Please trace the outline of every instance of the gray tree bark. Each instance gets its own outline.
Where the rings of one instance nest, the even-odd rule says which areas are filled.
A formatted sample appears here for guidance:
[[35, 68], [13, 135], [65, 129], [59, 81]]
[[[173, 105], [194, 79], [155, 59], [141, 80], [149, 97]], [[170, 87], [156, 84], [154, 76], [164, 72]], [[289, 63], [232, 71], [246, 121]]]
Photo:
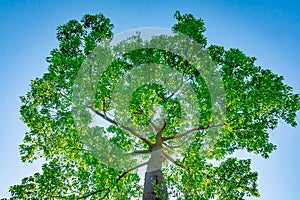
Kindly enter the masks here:
[[[143, 200], [164, 200], [168, 199], [168, 195], [167, 188], [164, 181], [162, 170], [162, 165], [163, 159], [161, 151], [161, 149], [157, 149], [153, 151], [152, 150], [151, 156], [148, 162], [147, 168], [147, 172], [145, 173], [145, 177], [143, 195]], [[159, 190], [156, 192], [159, 194], [156, 194], [155, 190], [155, 186], [158, 186]]]

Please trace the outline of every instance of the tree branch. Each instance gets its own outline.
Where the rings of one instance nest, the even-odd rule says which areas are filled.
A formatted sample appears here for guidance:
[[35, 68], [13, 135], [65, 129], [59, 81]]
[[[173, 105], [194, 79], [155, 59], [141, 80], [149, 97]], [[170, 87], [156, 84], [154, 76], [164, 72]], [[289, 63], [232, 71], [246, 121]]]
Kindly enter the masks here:
[[[124, 176], [130, 172], [143, 166], [147, 164], [148, 164], [148, 162], [144, 162], [146, 163], [143, 163], [124, 172], [117, 178], [116, 182], [119, 182]], [[88, 194], [78, 198], [79, 199], [85, 199], [100, 192], [104, 191], [104, 189], [100, 189], [98, 190], [97, 190]], [[106, 193], [105, 193], [101, 199], [103, 199], [108, 196], [109, 193], [111, 189], [109, 188], [108, 188]]]
[[181, 164], [180, 164], [173, 159], [173, 158], [163, 151], [162, 152], [163, 157], [164, 157], [168, 160], [170, 161], [177, 166], [183, 168], [184, 170], [184, 166]]
[[207, 128], [201, 127], [196, 127], [198, 128], [193, 128], [189, 130], [184, 133], [177, 135], [165, 137], [163, 137], [163, 141], [166, 141], [171, 140], [177, 138], [181, 138], [190, 134], [194, 132], [199, 130], [203, 130]]
[[190, 134], [196, 131], [203, 130], [210, 128], [215, 128], [220, 126], [224, 126], [224, 124], [221, 124], [212, 126], [205, 127], [201, 126], [196, 128], [193, 128], [189, 130], [184, 133], [177, 135], [165, 137], [163, 137], [163, 141], [166, 141], [171, 140], [177, 138], [181, 138]]
[[146, 154], [150, 153], [150, 150], [139, 150], [129, 153], [131, 155], [135, 155]]
[[117, 182], [127, 174], [132, 171], [141, 167], [148, 164], [148, 160], [147, 162], [141, 164], [136, 166], [137, 167], [134, 167], [122, 173], [117, 180]]
[[181, 82], [178, 87], [177, 87], [173, 93], [166, 98], [164, 98], [164, 101], [166, 101], [176, 94], [179, 90], [183, 84], [183, 83], [189, 81], [187, 80], [185, 81], [183, 80], [184, 76], [184, 72], [182, 75]]
[[161, 128], [160, 126], [159, 133], [162, 133], [163, 129], [164, 130], [166, 126], [166, 120], [164, 117], [162, 120]]
[[99, 116], [112, 124], [113, 124], [127, 131], [133, 135], [137, 137], [144, 142], [149, 146], [152, 147], [153, 145], [152, 143], [141, 135], [137, 133], [130, 128], [118, 123], [112, 119], [90, 107], [91, 110]]
[[[86, 195], [80, 197], [77, 199], [85, 199], [98, 193], [104, 191], [104, 189], [100, 189], [98, 190], [97, 190]], [[106, 193], [105, 195], [102, 199], [106, 196], [107, 196]], [[110, 191], [110, 189], [107, 190]]]
[[147, 119], [147, 121], [152, 128], [153, 132], [157, 133], [158, 131], [158, 129], [153, 122], [149, 119], [148, 121]]
[[156, 144], [157, 144], [161, 147], [162, 147], [163, 141], [162, 133], [164, 129], [166, 126], [166, 121], [163, 117], [162, 122], [162, 124], [160, 128], [157, 133], [156, 138]]
[[185, 141], [180, 144], [181, 145], [172, 146], [165, 143], [163, 143], [163, 145], [169, 148], [174, 149], [182, 147], [185, 143], [186, 145], [186, 139]]
[[[158, 129], [155, 125], [151, 120], [152, 119], [148, 119], [147, 121], [151, 127], [153, 131], [153, 132], [157, 133], [158, 131]], [[138, 112], [134, 112], [134, 114], [142, 115], [146, 117], [147, 118], [148, 118], [146, 114], [144, 112], [141, 107], [139, 107]]]

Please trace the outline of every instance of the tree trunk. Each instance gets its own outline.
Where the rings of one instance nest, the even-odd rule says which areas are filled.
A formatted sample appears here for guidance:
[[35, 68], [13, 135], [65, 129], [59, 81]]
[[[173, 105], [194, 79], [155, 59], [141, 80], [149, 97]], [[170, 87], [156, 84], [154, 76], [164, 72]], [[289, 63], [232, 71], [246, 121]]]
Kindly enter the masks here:
[[[147, 171], [145, 174], [145, 178], [143, 194], [143, 200], [164, 200], [168, 199], [167, 187], [166, 187], [163, 176], [162, 170], [162, 165], [163, 157], [162, 159], [161, 149], [157, 149], [159, 150], [152, 151], [147, 167]], [[159, 188], [156, 191], [155, 188]]]

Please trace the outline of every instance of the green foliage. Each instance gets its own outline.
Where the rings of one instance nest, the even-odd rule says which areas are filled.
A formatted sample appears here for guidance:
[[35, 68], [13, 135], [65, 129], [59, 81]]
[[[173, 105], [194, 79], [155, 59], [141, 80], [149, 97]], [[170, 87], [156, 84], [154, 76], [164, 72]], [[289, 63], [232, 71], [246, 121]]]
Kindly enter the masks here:
[[182, 33], [192, 38], [204, 47], [207, 45], [207, 40], [205, 36], [203, 34], [205, 31], [204, 21], [201, 19], [197, 19], [191, 14], [189, 14], [181, 15], [179, 11], [176, 11], [174, 15], [174, 18], [178, 21], [177, 24], [174, 25], [172, 29], [175, 31], [181, 32]]
[[292, 126], [296, 126], [295, 118], [296, 113], [299, 109], [299, 94], [292, 94], [292, 88], [283, 83], [283, 77], [273, 74], [270, 70], [266, 70], [254, 65], [255, 58], [246, 56], [239, 49], [231, 49], [227, 52], [223, 47], [215, 46], [210, 46], [208, 49], [212, 58], [222, 69], [221, 71], [224, 85], [226, 89], [226, 100], [227, 104], [226, 127], [218, 142], [215, 154], [223, 154], [230, 153], [238, 149], [247, 149], [247, 151], [262, 155], [266, 159], [276, 146], [268, 142], [269, 136], [268, 131], [276, 128], [279, 119], [283, 119], [284, 121]]
[[[92, 127], [86, 132], [76, 126], [74, 116], [72, 111], [76, 76], [81, 66], [85, 66], [87, 70], [92, 70], [89, 65], [98, 65], [84, 62], [96, 46], [106, 47], [104, 41], [113, 37], [112, 26], [108, 18], [100, 15], [85, 15], [80, 22], [73, 20], [57, 28], [58, 48], [53, 49], [47, 59], [49, 66], [47, 73], [31, 82], [31, 90], [21, 98], [22, 103], [20, 111], [22, 120], [29, 128], [20, 147], [21, 158], [23, 162], [32, 162], [41, 157], [46, 159], [41, 172], [25, 178], [20, 183], [9, 188], [13, 199], [99, 199], [103, 198], [114, 199], [129, 199], [141, 196], [138, 173], [131, 171], [121, 172], [102, 163], [94, 156], [91, 146], [101, 140], [107, 140], [120, 149], [129, 152], [140, 151], [147, 152], [159, 138], [151, 131], [140, 136], [135, 134], [118, 123], [131, 121], [138, 127], [146, 128], [154, 117], [153, 106], [163, 107], [166, 124], [161, 134], [165, 146], [170, 146], [164, 150], [170, 155], [174, 154], [176, 148], [169, 147], [182, 144], [182, 140], [172, 140], [181, 134], [183, 107], [180, 103], [180, 98], [172, 95], [172, 91], [160, 84], [145, 84], [135, 89], [129, 103], [129, 118], [107, 120], [112, 124], [107, 128]], [[113, 110], [113, 92], [122, 77], [129, 76], [134, 67], [151, 63], [170, 67], [182, 76], [197, 95], [191, 101], [195, 102], [199, 110], [197, 119], [193, 119], [198, 127], [194, 130], [195, 138], [173, 163], [167, 164], [163, 167], [166, 182], [171, 196], [181, 199], [242, 199], [246, 196], [259, 196], [257, 188], [257, 173], [250, 170], [250, 160], [242, 160], [228, 156], [238, 150], [243, 149], [266, 158], [277, 147], [270, 143], [268, 131], [275, 129], [280, 118], [292, 126], [296, 126], [295, 118], [300, 106], [299, 94], [293, 94], [291, 87], [283, 83], [283, 78], [255, 64], [255, 58], [247, 56], [237, 49], [226, 50], [222, 47], [213, 45], [207, 48], [207, 52], [216, 65], [224, 84], [226, 100], [226, 112], [224, 121], [217, 133], [214, 147], [203, 154], [205, 136], [211, 133], [210, 125], [212, 114], [211, 98], [205, 81], [195, 67], [179, 55], [159, 49], [145, 48], [150, 44], [164, 43], [163, 37], [168, 37], [169, 41], [176, 40], [176, 36], [168, 36], [154, 37], [147, 43], [137, 35], [115, 48], [125, 48], [139, 47], [139, 49], [125, 54], [114, 60], [103, 75], [97, 80], [92, 109], [104, 119], [109, 119], [108, 111]], [[207, 43], [204, 33], [205, 29], [203, 20], [197, 19], [192, 15], [182, 15], [177, 11], [174, 16], [178, 23], [173, 26], [173, 30], [181, 32], [197, 41], [202, 47], [206, 47]], [[89, 111], [81, 112], [85, 119], [84, 123], [89, 124], [93, 121]], [[102, 153], [107, 147], [104, 141], [98, 147]], [[82, 142], [83, 133], [88, 139], [90, 146]], [[221, 160], [219, 165], [212, 165], [210, 159]], [[180, 49], [182, 44], [177, 44], [171, 48]], [[156, 188], [156, 194], [160, 195], [159, 184]], [[144, 78], [132, 75], [135, 80]], [[86, 82], [91, 81], [90, 77], [85, 77]], [[112, 57], [110, 48], [107, 54]], [[162, 123], [154, 120], [155, 125]], [[120, 166], [127, 163], [120, 161]], [[164, 71], [163, 66], [157, 70]], [[84, 95], [85, 89], [79, 94]]]
[[156, 195], [156, 197], [162, 200], [167, 200], [167, 196], [166, 198], [165, 196], [162, 192], [162, 191], [164, 187], [164, 185], [160, 185], [155, 183], [154, 181], [153, 183], [152, 183], [154, 187], [154, 191]]

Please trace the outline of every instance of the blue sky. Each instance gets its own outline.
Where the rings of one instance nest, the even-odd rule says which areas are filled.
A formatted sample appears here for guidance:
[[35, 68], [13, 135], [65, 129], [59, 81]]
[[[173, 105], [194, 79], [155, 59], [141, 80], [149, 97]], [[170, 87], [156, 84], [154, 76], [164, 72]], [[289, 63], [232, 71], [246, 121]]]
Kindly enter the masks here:
[[[41, 161], [31, 165], [21, 163], [18, 150], [18, 146], [21, 142], [27, 129], [19, 119], [20, 96], [25, 95], [29, 88], [30, 80], [40, 76], [46, 71], [47, 67], [45, 60], [51, 49], [57, 46], [55, 35], [57, 26], [65, 23], [71, 19], [80, 19], [84, 14], [89, 13], [93, 14], [102, 13], [111, 20], [115, 27], [114, 34], [134, 28], [147, 27], [154, 27], [171, 28], [175, 21], [172, 17], [175, 11], [179, 10], [183, 13], [191, 13], [205, 20], [207, 30], [205, 34], [208, 39], [208, 43], [221, 45], [228, 49], [232, 47], [241, 49], [246, 54], [257, 57], [256, 64], [270, 69], [275, 73], [285, 76], [285, 82], [293, 87], [295, 93], [300, 93], [300, 2], [288, 0], [246, 0], [242, 1], [234, 0], [230, 1], [206, 0], [193, 1], [183, 0], [126, 1], [90, 0], [75, 1], [41, 0], [0, 0], [0, 95], [0, 163], [0, 198], [8, 195], [7, 189], [10, 185], [17, 184], [24, 177], [32, 174], [39, 169]], [[259, 172], [259, 186], [262, 200], [266, 199], [279, 200], [285, 199], [290, 200], [298, 199], [298, 193], [300, 182], [300, 173], [299, 169], [300, 163], [300, 127], [293, 128], [280, 122], [278, 128], [271, 133], [271, 141], [278, 145], [278, 150], [273, 153], [269, 159], [265, 160], [257, 156], [243, 154], [243, 157], [253, 157], [253, 169]], [[296, 120], [300, 125], [300, 116]]]

